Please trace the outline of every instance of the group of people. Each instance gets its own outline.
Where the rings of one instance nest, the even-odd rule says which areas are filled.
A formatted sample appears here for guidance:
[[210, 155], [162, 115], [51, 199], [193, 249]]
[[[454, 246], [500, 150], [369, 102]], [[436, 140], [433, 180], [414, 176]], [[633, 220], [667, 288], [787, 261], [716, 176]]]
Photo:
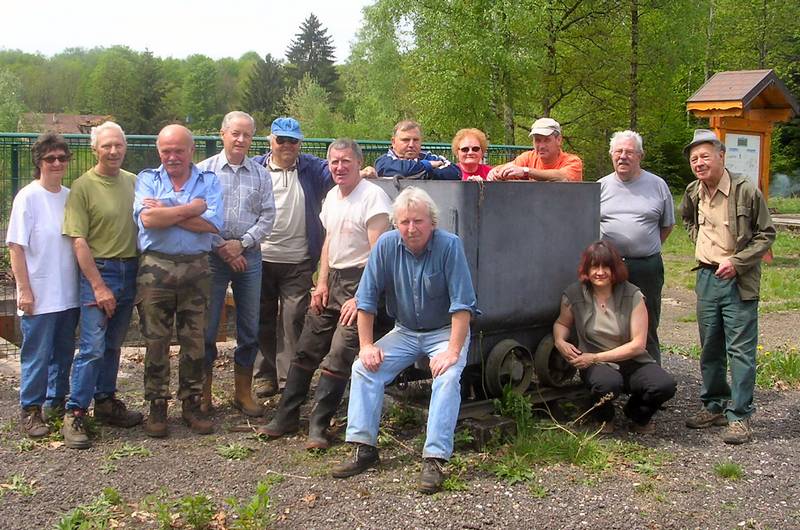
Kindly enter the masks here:
[[[329, 448], [328, 429], [350, 382], [346, 441], [355, 444], [354, 458], [334, 467], [332, 475], [344, 479], [378, 464], [377, 438], [385, 386], [420, 357], [428, 357], [433, 381], [419, 490], [430, 493], [440, 489], [460, 406], [460, 381], [470, 343], [470, 322], [479, 310], [461, 239], [438, 227], [438, 207], [420, 187], [406, 187], [393, 202], [371, 177], [416, 179], [582, 181], [581, 158], [562, 151], [561, 125], [549, 117], [536, 120], [531, 129], [534, 149], [499, 167], [486, 166], [487, 137], [479, 129], [461, 129], [451, 143], [458, 162], [421, 150], [421, 125], [409, 120], [396, 124], [388, 152], [367, 168], [359, 144], [340, 138], [329, 145], [326, 160], [300, 152], [304, 137], [299, 122], [284, 116], [272, 122], [269, 153], [248, 157], [255, 130], [254, 118], [237, 110], [225, 116], [221, 124], [222, 152], [194, 165], [194, 138], [186, 127], [170, 124], [160, 131], [156, 145], [162, 165], [135, 175], [122, 169], [127, 145], [121, 126], [109, 121], [92, 129], [91, 146], [98, 162], [67, 189], [61, 184], [71, 156], [67, 142], [57, 134], [43, 134], [32, 147], [35, 179], [14, 198], [7, 238], [17, 289], [22, 332], [20, 398], [22, 427], [31, 438], [47, 435], [46, 414], [62, 416], [65, 446], [82, 450], [91, 446], [85, 419], [93, 399], [95, 420], [124, 428], [143, 423], [148, 436], [167, 437], [170, 372], [169, 352], [174, 326], [180, 347], [177, 394], [185, 423], [197, 434], [213, 433], [213, 376], [217, 333], [229, 286], [236, 306], [233, 407], [253, 418], [266, 414], [260, 398], [282, 394], [270, 421], [256, 430], [271, 439], [297, 432], [315, 371], [320, 369], [309, 420], [308, 449]], [[664, 274], [660, 251], [675, 222], [671, 193], [662, 179], [642, 169], [642, 138], [633, 131], [614, 134], [609, 149], [615, 171], [601, 179], [601, 237], [581, 257], [578, 281], [565, 289], [553, 331], [556, 348], [578, 371], [597, 402], [593, 411], [605, 431], [613, 430], [613, 400], [623, 392], [631, 394], [624, 410], [636, 432], [653, 432], [652, 415], [675, 394], [675, 380], [662, 368], [657, 331]], [[697, 180], [688, 186], [680, 212], [696, 244], [703, 408], [686, 421], [689, 428], [727, 425], [723, 440], [740, 444], [751, 439], [760, 260], [776, 236], [762, 195], [747, 179], [731, 176], [724, 167], [725, 146], [710, 131], [698, 130], [685, 151]], [[144, 396], [150, 407], [146, 420], [116, 397], [120, 350], [136, 304], [145, 345]], [[79, 352], [74, 353], [75, 329], [80, 322]], [[730, 361], [733, 386], [725, 377]]]

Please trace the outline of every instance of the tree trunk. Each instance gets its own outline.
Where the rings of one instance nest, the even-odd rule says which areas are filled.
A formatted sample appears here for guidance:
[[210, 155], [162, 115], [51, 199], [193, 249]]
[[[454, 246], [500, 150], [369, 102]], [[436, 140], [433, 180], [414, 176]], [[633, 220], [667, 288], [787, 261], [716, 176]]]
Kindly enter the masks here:
[[630, 49], [631, 53], [630, 60], [630, 103], [629, 126], [630, 130], [636, 130], [638, 119], [638, 90], [639, 86], [638, 69], [639, 43], [639, 5], [638, 0], [631, 0], [630, 5], [630, 21], [631, 25], [630, 44]]
[[708, 80], [712, 74], [713, 67], [712, 62], [713, 58], [712, 49], [713, 32], [714, 12], [714, 0], [709, 0], [709, 5], [708, 22], [706, 30], [706, 43], [704, 67], [704, 81]]

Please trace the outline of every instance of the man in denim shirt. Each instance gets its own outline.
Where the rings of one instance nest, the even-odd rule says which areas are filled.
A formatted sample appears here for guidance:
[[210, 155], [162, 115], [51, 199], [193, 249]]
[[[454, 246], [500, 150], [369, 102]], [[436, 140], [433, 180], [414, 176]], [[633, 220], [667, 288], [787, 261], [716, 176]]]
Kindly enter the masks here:
[[272, 180], [265, 169], [247, 156], [255, 130], [255, 122], [249, 114], [239, 111], [232, 111], [223, 118], [220, 132], [224, 147], [223, 151], [199, 163], [197, 168], [214, 172], [221, 181], [224, 200], [224, 223], [219, 235], [213, 235], [213, 251], [210, 256], [212, 278], [209, 310], [205, 341], [206, 366], [201, 411], [208, 412], [211, 408], [213, 363], [217, 356], [216, 338], [229, 283], [232, 287], [235, 304], [237, 344], [234, 354], [234, 371], [235, 393], [233, 405], [246, 415], [256, 417], [263, 415], [263, 407], [253, 399], [251, 391], [253, 368], [258, 350], [258, 333], [260, 294], [262, 279], [262, 270], [260, 244], [270, 233], [275, 217]]
[[[354, 460], [335, 465], [332, 474], [338, 479], [358, 474], [379, 463], [377, 439], [385, 386], [420, 357], [429, 357], [433, 380], [426, 439], [423, 451], [424, 463], [419, 487], [423, 493], [434, 493], [440, 489], [443, 478], [442, 468], [453, 452], [453, 437], [460, 406], [460, 377], [466, 363], [469, 344], [469, 328], [471, 316], [478, 313], [475, 294], [461, 240], [457, 236], [437, 228], [438, 210], [430, 196], [421, 189], [409, 187], [399, 194], [393, 205], [395, 230], [383, 234], [372, 251], [356, 295], [358, 312], [359, 359], [353, 364], [346, 441], [356, 444]], [[385, 295], [388, 314], [396, 320], [395, 328], [378, 341], [373, 343], [373, 325], [381, 293]]]
[[163, 437], [167, 435], [167, 401], [171, 396], [169, 389], [170, 369], [169, 350], [174, 320], [180, 347], [178, 398], [182, 401], [182, 417], [192, 431], [202, 434], [213, 433], [213, 424], [201, 415], [199, 410], [203, 378], [204, 354], [204, 334], [210, 285], [209, 254], [212, 244], [212, 234], [218, 233], [223, 223], [221, 185], [213, 172], [202, 172], [193, 164], [194, 142], [189, 130], [179, 125], [168, 125], [158, 134], [157, 147], [162, 164], [159, 168], [142, 171], [137, 177], [134, 206], [134, 217], [139, 227], [138, 244], [141, 255], [137, 279], [137, 296], [142, 334], [146, 344], [144, 381], [146, 400], [150, 401], [150, 413], [144, 428], [148, 436]]

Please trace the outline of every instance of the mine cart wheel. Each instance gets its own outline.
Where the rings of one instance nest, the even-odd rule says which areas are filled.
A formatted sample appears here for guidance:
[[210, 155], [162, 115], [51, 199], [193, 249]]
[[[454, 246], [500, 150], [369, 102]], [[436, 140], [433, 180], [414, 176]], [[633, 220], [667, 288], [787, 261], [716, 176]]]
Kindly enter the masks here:
[[568, 383], [575, 375], [577, 370], [564, 359], [554, 346], [554, 339], [552, 334], [547, 334], [540, 342], [536, 350], [534, 358], [535, 373], [540, 384], [553, 387], [561, 387]]
[[504, 339], [496, 344], [488, 355], [485, 368], [485, 376], [486, 388], [490, 396], [498, 397], [502, 396], [503, 387], [508, 384], [512, 385], [513, 390], [519, 393], [524, 393], [528, 388], [532, 380], [534, 371], [533, 360], [530, 351], [513, 339]]

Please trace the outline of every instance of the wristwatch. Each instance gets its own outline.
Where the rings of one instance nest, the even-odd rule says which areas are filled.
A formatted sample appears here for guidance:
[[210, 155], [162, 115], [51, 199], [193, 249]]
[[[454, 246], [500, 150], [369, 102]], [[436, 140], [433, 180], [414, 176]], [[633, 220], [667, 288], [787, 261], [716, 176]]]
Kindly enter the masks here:
[[254, 242], [254, 239], [248, 234], [243, 235], [239, 240], [243, 248], [246, 249], [252, 246]]
[[526, 167], [523, 168], [525, 178], [528, 179], [530, 178], [530, 168]]

